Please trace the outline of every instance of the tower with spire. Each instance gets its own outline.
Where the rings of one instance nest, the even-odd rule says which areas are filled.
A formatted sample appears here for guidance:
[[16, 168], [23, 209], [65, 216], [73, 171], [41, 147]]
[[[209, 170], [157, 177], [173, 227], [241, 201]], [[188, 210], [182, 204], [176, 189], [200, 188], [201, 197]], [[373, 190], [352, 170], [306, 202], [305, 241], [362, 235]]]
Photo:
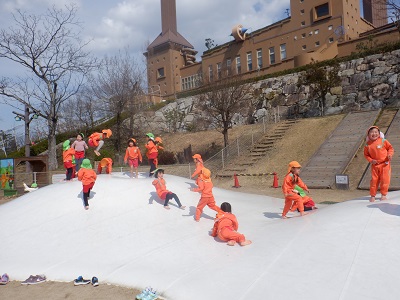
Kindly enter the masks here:
[[180, 69], [184, 66], [194, 62], [194, 55], [188, 55], [193, 57], [192, 62], [188, 57], [187, 52], [197, 54], [192, 45], [177, 31], [176, 4], [176, 0], [161, 0], [161, 9], [162, 31], [152, 43], [147, 47], [147, 52], [144, 53], [147, 60], [147, 74], [148, 78], [149, 92], [159, 94], [161, 98], [166, 99], [175, 97], [176, 92], [180, 91]]

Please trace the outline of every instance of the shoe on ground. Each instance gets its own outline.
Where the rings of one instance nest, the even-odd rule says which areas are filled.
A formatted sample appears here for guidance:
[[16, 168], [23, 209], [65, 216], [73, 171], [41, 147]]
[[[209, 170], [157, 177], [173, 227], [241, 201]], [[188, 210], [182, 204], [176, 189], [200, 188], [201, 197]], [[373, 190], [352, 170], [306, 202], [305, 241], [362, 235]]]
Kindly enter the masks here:
[[147, 295], [142, 298], [142, 300], [155, 300], [159, 297], [158, 296], [156, 291], [151, 289]]
[[150, 292], [152, 290], [148, 287], [146, 287], [141, 293], [137, 295], [135, 299], [139, 300], [143, 300], [145, 296], [146, 297]]
[[31, 276], [20, 284], [25, 285], [30, 285], [42, 283], [46, 281], [46, 277], [43, 275], [34, 275], [36, 276], [30, 275]]
[[186, 206], [182, 205], [180, 208], [180, 209], [185, 210]]
[[166, 209], [169, 210], [170, 208], [168, 205], [163, 207]]
[[92, 277], [92, 278], [91, 282], [94, 287], [97, 287], [99, 284], [98, 278], [96, 277]]
[[80, 285], [85, 285], [90, 283], [92, 281], [83, 278], [82, 276], [78, 276], [78, 278], [74, 280], [74, 284], [75, 286]]
[[4, 273], [6, 274], [3, 274], [0, 278], [0, 285], [5, 285], [9, 282], [9, 278], [8, 274]]

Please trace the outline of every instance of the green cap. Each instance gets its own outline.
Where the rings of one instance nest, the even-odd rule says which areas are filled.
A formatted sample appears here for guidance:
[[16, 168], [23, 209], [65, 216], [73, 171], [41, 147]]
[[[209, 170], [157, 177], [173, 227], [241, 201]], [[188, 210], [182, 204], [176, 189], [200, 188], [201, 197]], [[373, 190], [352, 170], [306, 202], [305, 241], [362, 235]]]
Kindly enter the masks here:
[[37, 188], [38, 187], [37, 183], [32, 183], [31, 186], [31, 188]]
[[154, 139], [154, 134], [150, 133], [147, 133], [146, 136], [152, 139]]
[[91, 163], [89, 159], [85, 159], [82, 161], [81, 168], [88, 169], [92, 169], [92, 167]]
[[71, 141], [67, 140], [63, 143], [63, 149], [64, 151], [69, 149], [70, 147], [70, 142]]

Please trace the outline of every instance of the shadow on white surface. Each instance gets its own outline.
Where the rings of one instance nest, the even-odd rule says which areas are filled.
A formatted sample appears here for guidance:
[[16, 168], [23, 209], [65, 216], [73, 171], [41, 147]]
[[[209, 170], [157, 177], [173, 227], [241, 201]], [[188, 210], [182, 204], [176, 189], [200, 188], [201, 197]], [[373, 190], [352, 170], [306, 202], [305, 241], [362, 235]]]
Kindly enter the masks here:
[[280, 216], [284, 203], [282, 199], [223, 190], [214, 188], [216, 203], [230, 202], [239, 222], [239, 231], [254, 243], [245, 247], [231, 247], [209, 235], [215, 213], [206, 207], [199, 223], [192, 218], [200, 195], [189, 190], [191, 182], [187, 179], [166, 175], [167, 187], [178, 195], [186, 210], [179, 210], [173, 201], [170, 210], [163, 209], [163, 202], [156, 197], [151, 178], [130, 178], [122, 173], [100, 175], [93, 189], [89, 211], [84, 211], [80, 197], [81, 183], [77, 181], [55, 183], [0, 206], [0, 219], [4, 229], [0, 231], [1, 250], [0, 270], [9, 274], [11, 279], [24, 280], [32, 274], [45, 274], [49, 280], [71, 281], [79, 275], [90, 278], [95, 275], [100, 281], [143, 289], [146, 285], [157, 289], [165, 298], [173, 300], [222, 299], [386, 299], [399, 299], [398, 278], [400, 267], [400, 208], [396, 201], [400, 192], [389, 192], [389, 201], [372, 203], [361, 199], [323, 207], [309, 215], [282, 220]]

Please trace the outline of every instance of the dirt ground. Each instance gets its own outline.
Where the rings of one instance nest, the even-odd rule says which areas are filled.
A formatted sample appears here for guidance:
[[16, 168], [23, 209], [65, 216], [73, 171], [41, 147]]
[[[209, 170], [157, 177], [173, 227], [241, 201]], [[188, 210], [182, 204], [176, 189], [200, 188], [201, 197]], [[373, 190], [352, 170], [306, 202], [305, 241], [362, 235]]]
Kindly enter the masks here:
[[[308, 160], [339, 123], [345, 115], [338, 115], [324, 118], [302, 119], [286, 133], [285, 139], [277, 142], [274, 149], [249, 170], [250, 173], [256, 173], [277, 172], [280, 184], [287, 169], [287, 163], [292, 160], [297, 160], [304, 165]], [[87, 286], [74, 286], [71, 279], [70, 283], [54, 282], [48, 282], [32, 286], [24, 286], [16, 281], [12, 281], [8, 284], [0, 287], [0, 299], [9, 299], [20, 300], [30, 299], [34, 300], [51, 299], [133, 299], [140, 291], [129, 288], [104, 284], [97, 287]], [[332, 204], [358, 198], [368, 199], [368, 190], [357, 190], [356, 187], [361, 177], [361, 170], [367, 165], [360, 151], [356, 156], [354, 162], [346, 169], [350, 179], [350, 190], [312, 189], [310, 195], [317, 204]], [[214, 179], [214, 185], [221, 188], [247, 193], [259, 194], [282, 199], [282, 188], [273, 188], [273, 175], [266, 176], [244, 176], [238, 177], [240, 188], [233, 188], [233, 178], [223, 179]], [[183, 151], [183, 148], [192, 145], [193, 152], [205, 149], [213, 143], [222, 144], [222, 135], [214, 130], [205, 132], [168, 135], [162, 136], [170, 152]], [[243, 126], [233, 129], [230, 134], [231, 140], [239, 136], [249, 127]], [[0, 201], [0, 205], [13, 200], [16, 197], [2, 197]], [[9, 270], [0, 270], [1, 273]]]

